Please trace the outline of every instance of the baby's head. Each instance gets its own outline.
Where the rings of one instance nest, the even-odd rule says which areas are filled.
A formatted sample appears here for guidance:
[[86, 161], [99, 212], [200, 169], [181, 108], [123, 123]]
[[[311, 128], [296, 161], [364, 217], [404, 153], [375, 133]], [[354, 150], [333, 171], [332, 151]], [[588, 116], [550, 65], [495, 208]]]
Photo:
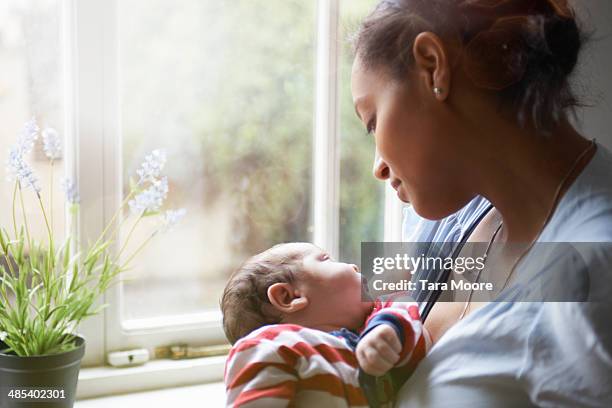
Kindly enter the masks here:
[[225, 288], [221, 301], [224, 330], [228, 339], [232, 344], [252, 331], [265, 325], [280, 323], [290, 323], [327, 331], [343, 328], [358, 330], [363, 324], [374, 303], [362, 300], [363, 281], [356, 265], [333, 261], [326, 252], [310, 243], [290, 243], [277, 245], [247, 260], [230, 278]]

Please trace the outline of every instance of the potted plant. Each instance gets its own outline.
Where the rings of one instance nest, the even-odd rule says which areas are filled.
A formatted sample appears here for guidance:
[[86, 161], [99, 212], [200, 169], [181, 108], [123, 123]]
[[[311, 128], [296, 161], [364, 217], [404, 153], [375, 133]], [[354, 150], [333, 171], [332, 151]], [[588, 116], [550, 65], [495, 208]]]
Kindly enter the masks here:
[[[96, 301], [116, 280], [145, 245], [158, 233], [169, 229], [185, 215], [185, 209], [161, 211], [168, 189], [167, 178], [160, 175], [166, 162], [166, 154], [159, 149], [146, 156], [134, 179], [130, 179], [130, 191], [97, 240], [90, 245], [82, 245], [70, 235], [59, 243], [54, 238], [52, 217], [53, 169], [61, 154], [61, 143], [57, 132], [49, 128], [41, 131], [33, 118], [25, 125], [16, 145], [10, 149], [7, 169], [10, 181], [14, 182], [12, 198], [12, 226], [0, 228], [0, 407], [16, 406], [73, 407], [80, 363], [84, 354], [86, 341], [74, 331], [81, 321], [100, 312], [106, 305], [96, 307]], [[38, 180], [26, 158], [41, 134], [44, 152], [51, 164], [50, 198], [46, 206]], [[122, 255], [140, 219], [156, 215], [160, 220], [159, 226], [129, 255]], [[31, 236], [24, 202], [33, 195], [45, 224], [46, 236], [40, 239]], [[110, 250], [117, 239], [123, 220], [120, 215], [127, 206], [137, 218], [120, 250], [115, 254]], [[71, 216], [78, 215], [79, 199], [74, 182], [64, 180], [63, 185]]]

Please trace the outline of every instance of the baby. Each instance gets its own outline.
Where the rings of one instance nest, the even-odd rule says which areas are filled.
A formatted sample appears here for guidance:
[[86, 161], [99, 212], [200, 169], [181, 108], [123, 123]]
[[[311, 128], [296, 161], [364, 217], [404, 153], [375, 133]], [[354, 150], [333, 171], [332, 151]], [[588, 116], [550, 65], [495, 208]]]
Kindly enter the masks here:
[[431, 341], [420, 320], [417, 306], [413, 301], [371, 300], [367, 295], [367, 287], [355, 265], [333, 261], [325, 251], [309, 243], [291, 243], [277, 245], [249, 259], [230, 278], [222, 295], [223, 328], [232, 346], [225, 368], [225, 381], [227, 393], [227, 406], [238, 407], [315, 406], [344, 407], [391, 406], [396, 392], [426, 353]]

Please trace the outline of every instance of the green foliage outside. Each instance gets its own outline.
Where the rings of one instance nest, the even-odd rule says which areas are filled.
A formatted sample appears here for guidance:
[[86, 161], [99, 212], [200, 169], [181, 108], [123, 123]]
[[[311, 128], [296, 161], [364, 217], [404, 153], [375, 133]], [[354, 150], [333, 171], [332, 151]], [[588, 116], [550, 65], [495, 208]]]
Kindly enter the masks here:
[[[136, 27], [126, 30], [129, 64], [125, 64], [124, 111], [131, 113], [124, 120], [124, 157], [127, 162], [141, 156], [142, 140], [148, 140], [147, 148], [165, 146], [141, 123], [151, 116], [162, 123], [157, 133], [164, 134], [165, 123], [181, 122], [188, 130], [182, 140], [189, 140], [191, 153], [200, 163], [185, 162], [194, 169], [192, 176], [201, 189], [195, 198], [206, 208], [212, 207], [217, 200], [226, 200], [232, 205], [235, 255], [252, 254], [279, 242], [312, 240], [312, 169], [316, 51], [316, 2], [300, 0], [243, 0], [212, 2], [184, 1], [170, 6], [168, 1], [126, 1], [127, 15], [136, 15], [142, 7], [148, 9]], [[360, 241], [382, 239], [382, 186], [370, 173], [375, 144], [355, 115], [350, 92], [350, 72], [352, 57], [347, 39], [349, 32], [375, 3], [371, 0], [343, 0], [341, 4], [342, 50], [340, 72], [341, 194], [340, 223], [341, 259], [359, 262]], [[172, 187], [179, 198], [193, 183], [179, 183]], [[148, 38], [144, 44], [138, 38]], [[161, 83], [152, 78], [164, 78]]]

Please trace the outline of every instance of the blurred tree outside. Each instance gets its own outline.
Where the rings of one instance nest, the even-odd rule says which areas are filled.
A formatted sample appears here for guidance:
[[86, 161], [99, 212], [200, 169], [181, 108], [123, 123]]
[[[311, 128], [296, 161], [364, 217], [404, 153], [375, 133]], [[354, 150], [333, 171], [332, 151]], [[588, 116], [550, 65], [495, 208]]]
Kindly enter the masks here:
[[[120, 53], [124, 179], [126, 192], [128, 179], [147, 152], [155, 148], [165, 148], [169, 155], [168, 169], [171, 205], [188, 207], [187, 219], [176, 230], [161, 238], [135, 261], [134, 280], [125, 283], [126, 314], [133, 318], [188, 312], [217, 306], [221, 291], [229, 274], [247, 257], [280, 242], [312, 240], [312, 169], [316, 51], [316, 1], [292, 0], [175, 1], [159, 0], [127, 0], [120, 3]], [[352, 57], [346, 37], [375, 2], [369, 0], [342, 0], [341, 7], [340, 123], [341, 134], [340, 247], [342, 260], [359, 263], [360, 241], [382, 239], [382, 189], [370, 173], [375, 144], [355, 115], [350, 94], [350, 73]], [[160, 296], [156, 286], [169, 301], [155, 309], [153, 299]]]
[[377, 2], [376, 0], [345, 0], [341, 3], [340, 39], [342, 43], [342, 50], [340, 64], [339, 86], [341, 159], [340, 166], [341, 181], [340, 190], [340, 259], [360, 264], [361, 241], [382, 241], [384, 221], [384, 184], [373, 178], [372, 169], [375, 149], [374, 138], [368, 135], [355, 113], [351, 95], [350, 80], [353, 56], [350, 39], [357, 30], [361, 21], [373, 8]]

